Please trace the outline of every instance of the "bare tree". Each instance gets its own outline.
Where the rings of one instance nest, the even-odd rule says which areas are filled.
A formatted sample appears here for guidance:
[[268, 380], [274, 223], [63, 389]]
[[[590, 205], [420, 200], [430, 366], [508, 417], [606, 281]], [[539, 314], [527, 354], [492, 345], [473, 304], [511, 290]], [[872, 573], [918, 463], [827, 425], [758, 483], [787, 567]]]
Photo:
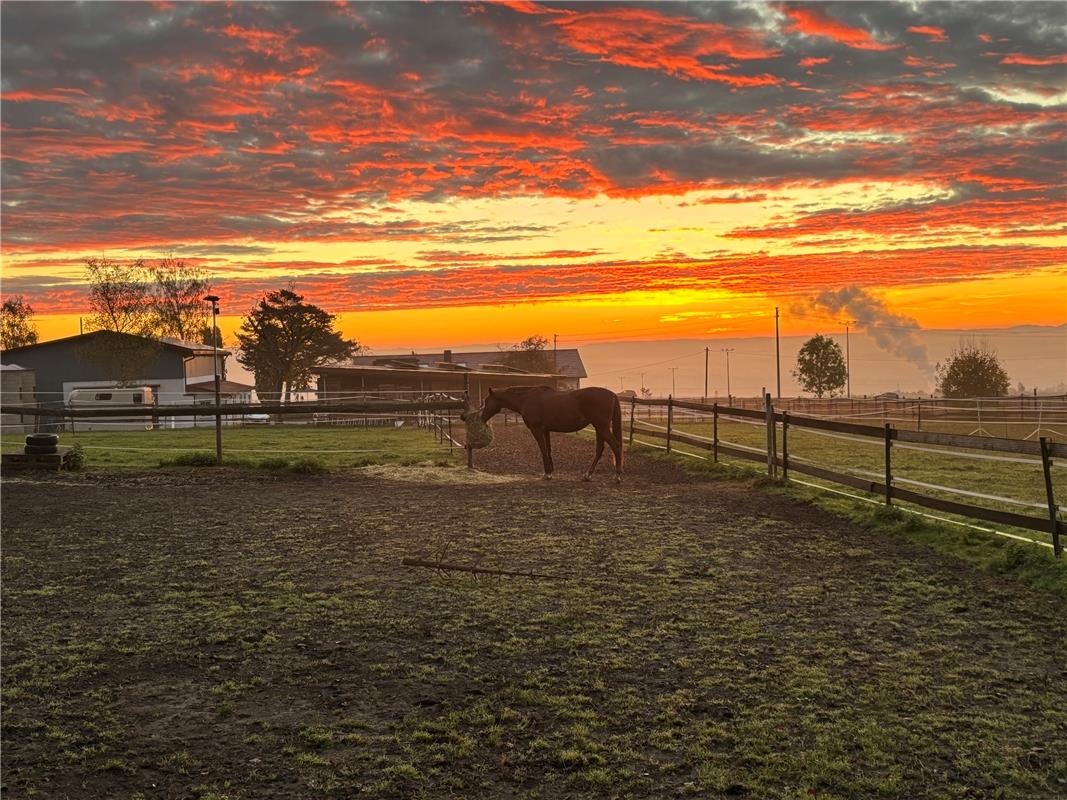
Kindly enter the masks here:
[[85, 260], [86, 276], [89, 287], [89, 329], [131, 334], [137, 336], [149, 336], [153, 333], [154, 321], [154, 312], [149, 274], [142, 260], [122, 262], [103, 257], [97, 258], [93, 257]]
[[99, 334], [84, 341], [80, 347], [81, 356], [94, 363], [111, 379], [123, 384], [129, 384], [145, 378], [158, 355], [160, 345], [154, 335], [156, 319], [151, 288], [151, 278], [142, 260], [123, 262], [101, 257], [85, 259], [86, 275], [89, 286], [90, 330]]
[[169, 256], [150, 264], [147, 268], [151, 281], [150, 290], [155, 317], [155, 330], [157, 335], [192, 341], [206, 328], [210, 327], [208, 307], [202, 298], [212, 289], [206, 273], [199, 267]]

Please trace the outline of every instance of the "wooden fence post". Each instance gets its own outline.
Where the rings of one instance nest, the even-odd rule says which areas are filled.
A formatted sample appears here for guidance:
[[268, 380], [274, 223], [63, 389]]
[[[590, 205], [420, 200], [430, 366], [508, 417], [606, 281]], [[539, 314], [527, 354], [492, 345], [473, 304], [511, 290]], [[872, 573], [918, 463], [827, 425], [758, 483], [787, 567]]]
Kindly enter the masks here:
[[454, 443], [452, 436], [452, 418], [450, 413], [447, 418], [450, 455], [454, 454], [453, 453]]
[[634, 439], [634, 423], [636, 403], [636, 395], [631, 398], [630, 420], [629, 439], [629, 444], [632, 446]]
[[885, 477], [885, 504], [888, 506], [892, 504], [892, 482], [891, 459], [891, 441], [892, 431], [890, 423], [884, 424], [884, 445]]
[[920, 399], [917, 404], [917, 431], [921, 433], [922, 417], [922, 403]]
[[776, 448], [776, 429], [773, 406], [771, 400], [771, 396], [769, 392], [764, 392], [764, 403], [766, 426], [766, 439], [767, 469], [768, 477], [774, 478], [777, 470], [776, 461], [777, 457]]
[[1051, 473], [1051, 459], [1047, 437], [1039, 437], [1047, 501], [1050, 520], [1050, 527], [1052, 536], [1054, 553], [1056, 557], [1062, 557], [1063, 550], [1059, 535], [1059, 527], [1057, 517], [1057, 509], [1055, 501]]
[[719, 440], [718, 431], [718, 419], [719, 412], [717, 402], [713, 404], [713, 461], [718, 463], [718, 444]]
[[788, 454], [788, 438], [789, 412], [787, 410], [782, 412], [782, 474], [783, 480], [788, 480], [788, 471], [789, 467]]
[[668, 397], [667, 410], [667, 424], [666, 445], [667, 453], [671, 452], [671, 436], [673, 420], [673, 398], [670, 394]]

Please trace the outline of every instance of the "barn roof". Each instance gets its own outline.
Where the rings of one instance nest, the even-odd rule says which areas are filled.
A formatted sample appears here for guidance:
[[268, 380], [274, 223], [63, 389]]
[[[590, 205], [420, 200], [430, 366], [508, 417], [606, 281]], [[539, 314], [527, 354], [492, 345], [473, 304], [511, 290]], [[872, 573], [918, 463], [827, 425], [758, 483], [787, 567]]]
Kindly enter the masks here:
[[[521, 374], [522, 370], [506, 369], [502, 363], [509, 351], [494, 350], [465, 352], [446, 351], [423, 353], [380, 354], [357, 356], [350, 361], [354, 366], [377, 366], [401, 368], [442, 368], [442, 364], [450, 363], [461, 369], [465, 367], [470, 370], [502, 372], [511, 371]], [[585, 378], [587, 374], [578, 349], [573, 348], [555, 350], [555, 356], [558, 374], [568, 377]], [[552, 351], [545, 350], [544, 354], [551, 357]], [[488, 370], [490, 366], [498, 369]]]
[[[39, 342], [34, 344], [11, 348], [3, 352], [5, 356], [12, 354], [29, 352], [40, 349], [88, 341], [101, 336], [125, 337], [155, 341], [167, 349], [175, 349], [191, 355], [208, 355], [214, 353], [213, 348], [209, 345], [167, 337], [142, 337], [131, 334], [100, 330], [82, 334]], [[219, 348], [219, 353], [223, 355], [229, 355], [230, 351], [224, 348]]]

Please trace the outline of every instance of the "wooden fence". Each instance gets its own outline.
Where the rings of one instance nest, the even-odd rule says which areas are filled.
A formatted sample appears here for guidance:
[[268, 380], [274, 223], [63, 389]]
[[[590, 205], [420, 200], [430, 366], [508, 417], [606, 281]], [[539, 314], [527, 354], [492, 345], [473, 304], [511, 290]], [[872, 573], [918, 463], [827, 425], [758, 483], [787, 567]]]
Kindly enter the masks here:
[[[688, 400], [629, 398], [629, 441], [633, 444], [635, 435], [665, 440], [665, 449], [669, 452], [678, 444], [709, 451], [715, 461], [724, 456], [766, 464], [768, 476], [788, 479], [792, 471], [882, 496], [888, 506], [896, 500], [965, 517], [1051, 534], [1055, 556], [1062, 556], [1061, 536], [1067, 528], [1059, 518], [1052, 483], [1052, 458], [1067, 459], [1067, 444], [1052, 442], [1044, 436], [1036, 441], [897, 429], [892, 424], [874, 425], [817, 418], [775, 409], [768, 393], [763, 409], [743, 408]], [[1033, 463], [1042, 465], [1048, 512], [1048, 517], [1039, 517], [935, 497], [894, 484], [892, 452], [895, 442], [1035, 456]], [[884, 443], [884, 477], [880, 482], [789, 457], [788, 433], [793, 427], [880, 440]], [[766, 446], [757, 448], [723, 441], [719, 433], [720, 420], [759, 420], [766, 428]], [[675, 409], [700, 412], [711, 416], [710, 437], [676, 429]], [[666, 425], [662, 426], [638, 419], [637, 406], [665, 409]], [[930, 488], [960, 494], [975, 494], [930, 484], [921, 484]]]

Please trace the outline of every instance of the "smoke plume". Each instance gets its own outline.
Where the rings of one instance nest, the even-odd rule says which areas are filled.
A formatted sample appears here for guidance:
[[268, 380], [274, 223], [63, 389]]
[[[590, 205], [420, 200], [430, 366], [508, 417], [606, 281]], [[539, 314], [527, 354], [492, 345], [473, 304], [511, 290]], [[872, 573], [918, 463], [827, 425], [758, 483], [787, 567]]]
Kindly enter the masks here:
[[848, 315], [856, 322], [857, 329], [864, 331], [881, 349], [906, 359], [927, 374], [933, 373], [925, 344], [918, 338], [919, 324], [913, 318], [892, 312], [886, 306], [885, 302], [855, 285], [837, 290], [824, 290], [811, 301], [814, 306], [834, 313]]

